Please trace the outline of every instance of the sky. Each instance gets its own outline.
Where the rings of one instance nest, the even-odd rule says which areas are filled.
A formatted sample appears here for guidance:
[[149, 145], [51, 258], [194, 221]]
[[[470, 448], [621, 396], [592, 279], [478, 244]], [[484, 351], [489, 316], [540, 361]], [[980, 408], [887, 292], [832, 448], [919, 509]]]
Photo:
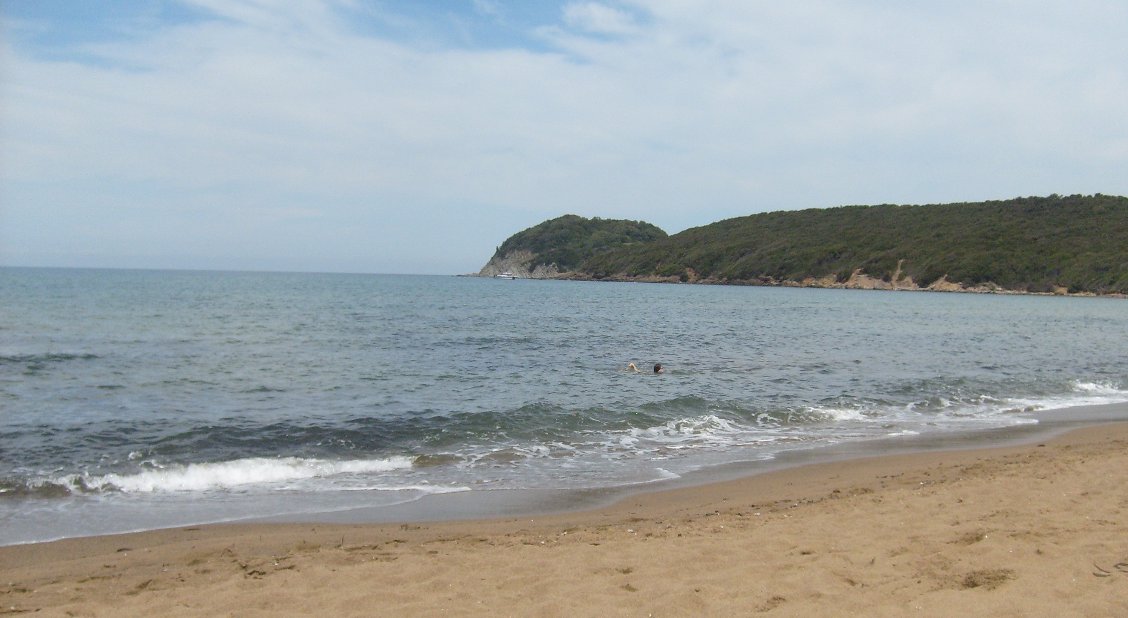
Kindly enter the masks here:
[[758, 212], [859, 204], [929, 204], [1055, 194], [1128, 194], [1128, 7], [1124, 0], [950, 0], [945, 2], [700, 0], [509, 1], [505, 0], [0, 0], [0, 265], [436, 274], [476, 273], [509, 235], [562, 214], [649, 221], [669, 233]]

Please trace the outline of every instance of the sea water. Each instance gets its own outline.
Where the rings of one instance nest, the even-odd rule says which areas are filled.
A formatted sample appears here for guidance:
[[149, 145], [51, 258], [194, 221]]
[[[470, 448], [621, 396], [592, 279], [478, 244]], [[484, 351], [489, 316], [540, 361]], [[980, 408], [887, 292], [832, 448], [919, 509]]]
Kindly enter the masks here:
[[653, 484], [736, 462], [770, 461], [784, 453], [1035, 423], [1032, 412], [1128, 400], [1128, 305], [1117, 299], [488, 279], [465, 277], [0, 268], [0, 544], [249, 518], [316, 518], [318, 514], [359, 509], [370, 516], [456, 493], [481, 497], [558, 494]]

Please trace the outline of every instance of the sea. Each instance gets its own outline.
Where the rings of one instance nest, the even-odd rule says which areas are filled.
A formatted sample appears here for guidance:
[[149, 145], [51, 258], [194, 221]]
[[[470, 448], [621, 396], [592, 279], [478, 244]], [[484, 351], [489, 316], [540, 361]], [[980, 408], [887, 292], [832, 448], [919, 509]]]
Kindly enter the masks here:
[[799, 453], [816, 454], [847, 446], [860, 454], [952, 436], [988, 436], [1069, 416], [1077, 406], [1128, 402], [1128, 305], [1124, 299], [534, 280], [444, 276], [18, 268], [0, 268], [0, 545], [218, 522], [259, 521], [394, 521], [488, 516], [579, 507], [626, 492], [665, 487], [721, 469], [752, 473]]

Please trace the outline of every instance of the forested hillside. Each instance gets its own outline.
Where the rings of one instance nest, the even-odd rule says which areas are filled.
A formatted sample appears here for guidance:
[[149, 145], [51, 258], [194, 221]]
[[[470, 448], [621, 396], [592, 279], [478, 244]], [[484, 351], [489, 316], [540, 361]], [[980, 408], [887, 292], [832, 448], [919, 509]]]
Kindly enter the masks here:
[[589, 278], [650, 279], [673, 278], [685, 281], [774, 284], [815, 279], [844, 283], [858, 271], [885, 282], [910, 279], [915, 286], [926, 287], [942, 278], [968, 287], [992, 284], [1010, 290], [1032, 292], [1059, 291], [1105, 293], [1128, 293], [1128, 198], [1096, 194], [1021, 198], [1003, 201], [915, 206], [882, 205], [772, 212], [731, 219], [692, 229], [649, 243], [632, 245], [594, 255], [577, 269]]
[[493, 274], [497, 270], [510, 270], [524, 276], [535, 272], [552, 274], [577, 271], [584, 262], [603, 252], [666, 238], [668, 234], [654, 225], [639, 221], [587, 218], [574, 215], [565, 215], [542, 223], [513, 235], [499, 247], [481, 274]]

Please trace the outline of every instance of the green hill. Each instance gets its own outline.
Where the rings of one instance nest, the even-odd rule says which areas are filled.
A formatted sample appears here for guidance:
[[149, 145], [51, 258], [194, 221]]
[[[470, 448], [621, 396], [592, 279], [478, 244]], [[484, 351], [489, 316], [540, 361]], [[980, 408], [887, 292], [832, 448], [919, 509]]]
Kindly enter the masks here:
[[649, 243], [668, 237], [665, 232], [652, 224], [636, 221], [595, 218], [590, 219], [574, 215], [564, 215], [514, 234], [498, 247], [490, 261], [479, 274], [490, 277], [506, 270], [522, 277], [555, 276], [561, 273], [576, 272], [587, 261], [606, 251], [633, 246], [639, 243]]
[[[845, 285], [860, 272], [892, 287], [922, 287], [953, 281], [964, 287], [993, 286], [1023, 292], [1128, 293], [1128, 198], [1096, 194], [1021, 198], [1003, 201], [915, 206], [879, 205], [774, 212], [729, 219], [642, 244], [633, 244], [593, 255], [576, 268], [583, 276], [596, 279], [678, 280], [723, 283], [776, 284], [816, 280], [819, 285]], [[557, 246], [555, 252], [571, 257], [580, 255]]]

